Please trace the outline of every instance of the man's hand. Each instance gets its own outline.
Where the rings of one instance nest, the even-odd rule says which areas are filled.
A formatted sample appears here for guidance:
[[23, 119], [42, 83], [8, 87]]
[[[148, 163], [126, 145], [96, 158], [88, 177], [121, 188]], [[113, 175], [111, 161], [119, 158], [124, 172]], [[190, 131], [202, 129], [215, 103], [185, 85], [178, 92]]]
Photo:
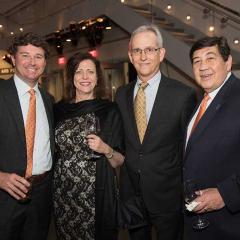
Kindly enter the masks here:
[[194, 201], [198, 202], [199, 204], [192, 210], [197, 213], [201, 213], [213, 211], [218, 210], [224, 207], [225, 205], [225, 204], [217, 188], [209, 188], [207, 189], [201, 190], [199, 191], [199, 195]]
[[26, 193], [28, 192], [28, 188], [30, 187], [30, 183], [24, 178], [14, 173], [8, 173], [0, 172], [0, 188], [4, 190], [10, 194], [13, 197], [18, 200], [26, 197]]

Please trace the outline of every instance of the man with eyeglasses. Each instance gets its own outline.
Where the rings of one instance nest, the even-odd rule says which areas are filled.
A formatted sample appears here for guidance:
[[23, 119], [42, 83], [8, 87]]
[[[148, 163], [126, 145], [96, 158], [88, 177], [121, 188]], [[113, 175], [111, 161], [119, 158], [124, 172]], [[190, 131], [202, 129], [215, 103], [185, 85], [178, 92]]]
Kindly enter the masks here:
[[[146, 240], [151, 239], [151, 227], [154, 226], [159, 240], [174, 240], [179, 239], [182, 231], [182, 215], [181, 211], [182, 203], [182, 173], [181, 175], [182, 159], [183, 133], [195, 104], [195, 95], [192, 89], [175, 80], [168, 78], [160, 72], [160, 65], [163, 60], [165, 55], [165, 51], [161, 34], [157, 27], [152, 25], [144, 25], [136, 29], [131, 36], [128, 53], [129, 57], [137, 72], [137, 79], [125, 86], [119, 88], [116, 94], [116, 100], [119, 106], [123, 119], [125, 131], [125, 161], [126, 171], [122, 171], [120, 180], [121, 184], [122, 198], [126, 201], [131, 198], [131, 194], [136, 194], [137, 188], [142, 196], [147, 214], [146, 219], [147, 224], [140, 226], [130, 226], [129, 232], [131, 240]], [[138, 181], [135, 180], [138, 175]]]

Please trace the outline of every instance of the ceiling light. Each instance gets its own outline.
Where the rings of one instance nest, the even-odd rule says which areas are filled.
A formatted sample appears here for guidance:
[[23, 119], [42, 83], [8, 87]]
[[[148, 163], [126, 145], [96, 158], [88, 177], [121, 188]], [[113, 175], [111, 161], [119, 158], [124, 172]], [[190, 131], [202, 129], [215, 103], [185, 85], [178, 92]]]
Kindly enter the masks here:
[[103, 22], [104, 21], [103, 18], [97, 18], [97, 22]]
[[234, 44], [237, 45], [239, 44], [239, 39], [234, 39]]
[[66, 39], [66, 42], [71, 42], [73, 40], [70, 39]]
[[14, 32], [10, 32], [11, 35], [14, 35]]
[[167, 7], [168, 10], [171, 10], [172, 9], [172, 5], [170, 4], [168, 4]]
[[0, 25], [0, 29], [3, 28], [3, 25]]
[[23, 32], [23, 28], [19, 28], [20, 31]]
[[214, 26], [210, 26], [209, 29], [210, 32], [214, 32], [215, 29]]
[[124, 0], [121, 0], [121, 3], [124, 3]]
[[191, 20], [191, 16], [189, 15], [187, 15], [186, 18], [187, 21], [190, 21]]

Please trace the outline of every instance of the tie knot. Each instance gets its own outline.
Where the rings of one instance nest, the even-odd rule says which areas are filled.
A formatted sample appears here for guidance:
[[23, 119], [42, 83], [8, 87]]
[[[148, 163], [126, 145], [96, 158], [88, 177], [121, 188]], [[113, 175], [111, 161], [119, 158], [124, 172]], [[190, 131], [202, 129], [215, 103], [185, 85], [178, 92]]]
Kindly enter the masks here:
[[148, 83], [146, 82], [142, 82], [144, 83], [139, 84], [139, 89], [145, 90], [145, 89], [148, 85]]
[[203, 101], [207, 102], [211, 97], [210, 97], [208, 93], [205, 93], [204, 96]]
[[32, 87], [28, 92], [29, 92], [31, 96], [35, 95], [35, 91]]

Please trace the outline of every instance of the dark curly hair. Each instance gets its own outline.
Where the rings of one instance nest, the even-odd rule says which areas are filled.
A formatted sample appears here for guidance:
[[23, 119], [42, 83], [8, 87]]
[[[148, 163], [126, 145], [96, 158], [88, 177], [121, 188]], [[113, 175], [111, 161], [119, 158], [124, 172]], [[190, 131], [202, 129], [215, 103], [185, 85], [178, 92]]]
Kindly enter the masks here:
[[75, 100], [76, 94], [76, 88], [74, 84], [74, 76], [77, 69], [80, 63], [85, 60], [91, 60], [94, 64], [96, 68], [97, 80], [97, 85], [94, 90], [94, 95], [96, 98], [100, 98], [105, 97], [105, 91], [103, 77], [101, 68], [100, 63], [97, 59], [88, 53], [83, 54], [79, 52], [70, 57], [69, 59], [66, 66], [66, 72], [67, 76], [66, 83], [66, 92], [63, 98], [63, 101], [67, 102], [71, 102]]
[[220, 54], [225, 62], [227, 61], [229, 56], [231, 53], [231, 51], [226, 38], [224, 37], [219, 37], [215, 36], [213, 37], [205, 37], [200, 39], [194, 43], [190, 51], [190, 54], [189, 54], [191, 62], [193, 63], [193, 56], [194, 52], [203, 48], [208, 47], [217, 46]]
[[49, 56], [48, 44], [45, 40], [44, 38], [37, 34], [30, 32], [28, 33], [22, 34], [14, 38], [14, 39], [11, 45], [8, 50], [11, 55], [15, 55], [17, 53], [19, 45], [20, 46], [25, 46], [29, 44], [30, 44], [36, 47], [40, 47], [44, 50], [45, 54], [45, 56], [46, 60]]

